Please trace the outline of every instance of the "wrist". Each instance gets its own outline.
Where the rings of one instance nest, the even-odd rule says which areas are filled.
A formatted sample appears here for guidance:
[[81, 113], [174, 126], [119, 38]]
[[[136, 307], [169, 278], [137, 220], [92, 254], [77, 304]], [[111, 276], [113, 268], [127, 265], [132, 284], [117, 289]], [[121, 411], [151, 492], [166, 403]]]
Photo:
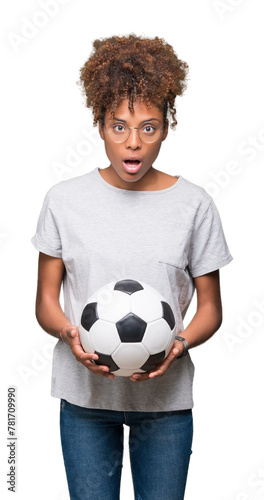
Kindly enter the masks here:
[[59, 339], [61, 340], [68, 345], [70, 345], [68, 341], [63, 337], [65, 337], [66, 329], [67, 327], [71, 327], [73, 325], [69, 324], [64, 325], [60, 330], [59, 333]]
[[179, 342], [183, 347], [183, 348], [180, 355], [176, 358], [178, 359], [187, 355], [188, 353], [189, 346], [187, 341], [184, 337], [180, 336], [175, 336], [175, 340], [179, 341]]

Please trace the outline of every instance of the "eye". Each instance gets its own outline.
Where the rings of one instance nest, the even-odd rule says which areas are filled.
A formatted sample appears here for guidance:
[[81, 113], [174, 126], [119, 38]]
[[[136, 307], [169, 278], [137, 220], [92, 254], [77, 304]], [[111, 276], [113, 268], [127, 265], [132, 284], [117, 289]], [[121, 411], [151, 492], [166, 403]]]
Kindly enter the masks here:
[[123, 126], [125, 125], [119, 124], [113, 124], [112, 127], [114, 131], [118, 133], [119, 132], [123, 132], [127, 129]]
[[146, 125], [142, 128], [142, 132], [145, 134], [151, 134], [156, 133], [154, 132], [158, 129], [154, 126], [149, 124], [147, 125]]

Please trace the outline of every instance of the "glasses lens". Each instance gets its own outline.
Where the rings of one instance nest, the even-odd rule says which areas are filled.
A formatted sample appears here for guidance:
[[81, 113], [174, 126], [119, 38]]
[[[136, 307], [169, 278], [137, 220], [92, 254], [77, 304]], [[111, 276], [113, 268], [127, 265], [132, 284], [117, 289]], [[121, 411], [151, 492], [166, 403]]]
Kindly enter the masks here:
[[129, 135], [129, 128], [122, 124], [113, 124], [109, 126], [108, 130], [108, 134], [111, 140], [115, 142], [122, 142], [126, 141]]
[[156, 125], [148, 124], [150, 125], [145, 125], [139, 129], [139, 133], [141, 140], [147, 143], [155, 142], [160, 136], [161, 131]]
[[[114, 123], [109, 126], [107, 132], [111, 140], [117, 143], [121, 143], [126, 141], [129, 136], [129, 127], [123, 124], [119, 123]], [[149, 125], [145, 125], [138, 129], [139, 136], [142, 141], [146, 143], [150, 143], [154, 142], [159, 138], [162, 131], [156, 125], [150, 124]]]

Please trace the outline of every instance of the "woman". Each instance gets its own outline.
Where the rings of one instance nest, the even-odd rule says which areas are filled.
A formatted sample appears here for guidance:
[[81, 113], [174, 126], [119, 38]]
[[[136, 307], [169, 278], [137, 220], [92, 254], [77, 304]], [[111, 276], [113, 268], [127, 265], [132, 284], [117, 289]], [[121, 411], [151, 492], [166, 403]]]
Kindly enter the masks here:
[[[194, 369], [188, 350], [208, 340], [220, 328], [222, 316], [219, 269], [232, 260], [225, 238], [218, 212], [213, 200], [205, 190], [180, 176], [172, 176], [155, 169], [153, 164], [168, 133], [168, 111], [172, 118], [171, 127], [176, 127], [175, 98], [185, 90], [188, 65], [178, 58], [170, 45], [160, 38], [149, 39], [132, 35], [125, 37], [113, 37], [95, 41], [93, 52], [81, 70], [80, 81], [83, 86], [87, 106], [93, 109], [94, 125], [99, 124], [99, 130], [110, 165], [105, 169], [96, 168], [84, 175], [58, 183], [49, 190], [44, 201], [33, 243], [40, 252], [36, 312], [37, 320], [45, 331], [59, 339], [54, 350], [52, 374], [52, 395], [61, 399], [60, 429], [63, 454], [71, 500], [117, 500], [119, 496], [123, 446], [123, 424], [130, 426], [129, 446], [135, 496], [136, 500], [183, 500], [192, 444], [192, 388]], [[169, 302], [177, 319], [175, 342], [168, 356], [157, 368], [146, 373], [136, 373], [129, 377], [119, 377], [109, 372], [109, 367], [95, 364], [98, 355], [84, 352], [81, 346], [78, 327], [82, 310], [88, 298], [103, 285], [132, 276], [155, 287]], [[183, 320], [195, 290], [197, 294], [197, 311], [189, 325], [184, 329]], [[64, 312], [59, 300], [62, 282], [64, 291]]]

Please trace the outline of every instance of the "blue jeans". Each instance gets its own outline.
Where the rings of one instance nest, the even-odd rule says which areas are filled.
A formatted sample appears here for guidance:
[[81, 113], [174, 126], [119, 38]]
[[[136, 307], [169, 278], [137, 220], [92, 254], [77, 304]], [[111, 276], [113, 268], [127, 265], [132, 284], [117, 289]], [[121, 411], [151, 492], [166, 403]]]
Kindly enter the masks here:
[[129, 449], [135, 500], [183, 500], [190, 457], [193, 433], [192, 410], [161, 412], [128, 412], [82, 408], [61, 399], [60, 427], [62, 450], [71, 500], [119, 500], [123, 452], [123, 424], [130, 426], [129, 443]]

